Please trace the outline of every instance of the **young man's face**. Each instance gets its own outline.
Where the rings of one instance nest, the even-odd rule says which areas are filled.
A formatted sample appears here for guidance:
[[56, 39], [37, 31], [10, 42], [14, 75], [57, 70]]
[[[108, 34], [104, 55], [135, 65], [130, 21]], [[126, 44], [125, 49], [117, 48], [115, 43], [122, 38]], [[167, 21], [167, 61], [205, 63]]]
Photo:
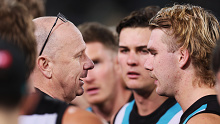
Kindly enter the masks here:
[[130, 28], [123, 28], [120, 33], [119, 38], [119, 46], [118, 55], [119, 63], [121, 67], [122, 73], [123, 78], [128, 88], [136, 90], [145, 91], [153, 91], [155, 87], [154, 81], [155, 80], [150, 77], [149, 72], [149, 71], [144, 68], [144, 64], [146, 60], [146, 57], [148, 53], [147, 48], [147, 43], [148, 43], [151, 32], [148, 28], [132, 28], [128, 27]]
[[105, 47], [102, 43], [94, 41], [95, 42], [90, 42], [86, 44], [87, 47], [86, 52], [90, 58], [91, 58], [94, 63], [95, 66], [93, 70], [88, 71], [88, 76], [84, 79], [83, 79], [85, 82], [84, 86], [85, 90], [85, 97], [90, 104], [101, 104], [108, 103], [117, 95], [115, 91], [120, 82], [118, 82], [117, 77], [119, 75], [117, 75], [115, 66], [116, 62], [116, 55], [117, 53]]
[[148, 54], [146, 61], [145, 66], [146, 69], [150, 70], [150, 75], [156, 80], [155, 83], [157, 86], [156, 91], [159, 95], [172, 96], [173, 96], [177, 88], [178, 73], [177, 69], [179, 68], [178, 65], [177, 52], [168, 52], [168, 45], [164, 42], [171, 42], [171, 40], [174, 40], [163, 31], [160, 29], [154, 29], [151, 34], [149, 42], [147, 48], [149, 52], [149, 56]]

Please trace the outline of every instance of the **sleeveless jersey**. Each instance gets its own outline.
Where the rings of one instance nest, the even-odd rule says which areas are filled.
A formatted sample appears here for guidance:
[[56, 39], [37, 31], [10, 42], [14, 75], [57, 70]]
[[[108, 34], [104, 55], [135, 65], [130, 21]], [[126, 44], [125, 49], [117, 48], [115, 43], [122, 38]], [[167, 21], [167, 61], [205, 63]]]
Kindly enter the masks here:
[[36, 109], [35, 110], [32, 114], [28, 115], [21, 115], [19, 118], [19, 124], [61, 124], [63, 115], [65, 111], [68, 106], [66, 103], [57, 99], [55, 99], [44, 93], [40, 91], [41, 93], [41, 97]]
[[220, 107], [217, 101], [217, 96], [215, 95], [208, 95], [203, 97], [198, 100], [187, 109], [183, 114], [181, 118], [180, 124], [186, 124], [189, 120], [190, 119], [194, 116], [198, 114], [205, 113], [211, 113], [215, 114], [220, 115]]
[[128, 103], [122, 107], [116, 115], [113, 122], [115, 124], [175, 124], [179, 123], [181, 115], [183, 113], [181, 108], [174, 98], [168, 98], [159, 108], [149, 115], [145, 116], [140, 116], [137, 111], [137, 107], [134, 99], [132, 102]]

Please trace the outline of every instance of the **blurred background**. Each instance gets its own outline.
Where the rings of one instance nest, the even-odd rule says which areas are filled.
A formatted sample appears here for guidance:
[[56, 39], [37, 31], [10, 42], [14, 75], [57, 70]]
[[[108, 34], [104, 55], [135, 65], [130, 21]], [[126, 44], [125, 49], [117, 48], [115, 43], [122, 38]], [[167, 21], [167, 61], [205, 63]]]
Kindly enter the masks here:
[[151, 5], [157, 5], [161, 7], [170, 6], [176, 3], [184, 4], [185, 3], [190, 3], [194, 5], [198, 5], [206, 9], [211, 10], [211, 11], [219, 20], [220, 10], [220, 0], [47, 0], [45, 1], [46, 11], [46, 15], [49, 16], [56, 16], [59, 12], [63, 13], [66, 17], [76, 25], [78, 25], [84, 22], [90, 21], [94, 21], [99, 22], [108, 26], [113, 26], [117, 25], [120, 20], [124, 17], [128, 15], [131, 11]]

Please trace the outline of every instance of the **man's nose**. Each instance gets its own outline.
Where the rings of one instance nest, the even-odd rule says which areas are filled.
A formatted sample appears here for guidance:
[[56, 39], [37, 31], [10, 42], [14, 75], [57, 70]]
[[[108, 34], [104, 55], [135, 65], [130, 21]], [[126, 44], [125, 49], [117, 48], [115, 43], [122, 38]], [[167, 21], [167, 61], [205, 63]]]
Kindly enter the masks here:
[[86, 61], [83, 68], [85, 69], [83, 70], [90, 70], [94, 68], [94, 64], [92, 60], [86, 55]]
[[127, 62], [128, 65], [133, 66], [138, 65], [138, 61], [137, 58], [138, 58], [136, 54], [131, 52], [130, 52]]
[[145, 69], [148, 70], [152, 71], [153, 69], [152, 61], [153, 59], [149, 53], [146, 58], [146, 60], [144, 66]]

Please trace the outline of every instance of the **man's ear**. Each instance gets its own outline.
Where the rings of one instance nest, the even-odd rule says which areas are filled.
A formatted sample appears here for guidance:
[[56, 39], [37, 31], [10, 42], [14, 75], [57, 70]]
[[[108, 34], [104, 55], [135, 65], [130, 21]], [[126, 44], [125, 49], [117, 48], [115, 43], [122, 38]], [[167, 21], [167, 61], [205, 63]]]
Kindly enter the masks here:
[[189, 60], [189, 51], [186, 49], [180, 48], [179, 51], [179, 58], [178, 59], [180, 69], [181, 68], [185, 68], [183, 67], [187, 66], [187, 64]]
[[46, 56], [39, 56], [37, 60], [37, 65], [43, 75], [47, 78], [52, 78], [52, 66], [51, 68], [52, 64], [50, 58]]

